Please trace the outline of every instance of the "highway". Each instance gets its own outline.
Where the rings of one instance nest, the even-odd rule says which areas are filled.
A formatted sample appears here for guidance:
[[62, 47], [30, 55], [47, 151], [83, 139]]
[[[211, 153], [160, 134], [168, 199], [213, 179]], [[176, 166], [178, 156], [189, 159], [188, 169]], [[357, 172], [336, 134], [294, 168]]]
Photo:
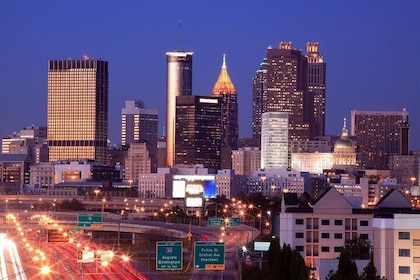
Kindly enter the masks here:
[[5, 233], [1, 233], [0, 236], [0, 279], [5, 280], [10, 279], [23, 280], [27, 280], [21, 260], [18, 253], [16, 244], [10, 239], [9, 239]]
[[[121, 256], [115, 259], [108, 265], [104, 267], [97, 259], [92, 263], [81, 263], [77, 262], [77, 254], [81, 249], [76, 247], [77, 242], [72, 244], [62, 243], [50, 243], [46, 244], [46, 236], [35, 232], [35, 229], [43, 225], [47, 226], [48, 223], [37, 222], [28, 220], [29, 215], [33, 215], [35, 213], [23, 212], [20, 217], [28, 223], [27, 226], [26, 238], [39, 247], [49, 248], [45, 252], [50, 260], [49, 277], [43, 276], [44, 279], [66, 275], [64, 279], [114, 279], [162, 279], [165, 273], [157, 272], [153, 269], [147, 268], [148, 273], [140, 274], [128, 263], [121, 260]], [[216, 226], [199, 226], [150, 221], [135, 220], [121, 221], [121, 219], [108, 217], [104, 219], [104, 223], [114, 223], [124, 225], [137, 224], [146, 225], [185, 232], [191, 231], [193, 235], [189, 252], [191, 256], [193, 248], [192, 243], [196, 241], [207, 241], [224, 242], [225, 246], [225, 262], [223, 270], [200, 270], [194, 268], [194, 258], [192, 257], [184, 265], [191, 273], [188, 279], [195, 280], [232, 280], [241, 279], [237, 269], [241, 264], [241, 255], [240, 248], [252, 240], [259, 232], [254, 228], [243, 225], [227, 227], [222, 230], [222, 227]], [[2, 267], [7, 267], [7, 273], [15, 275], [19, 272], [25, 271], [23, 269], [17, 270], [13, 267], [19, 267], [19, 265], [12, 265], [18, 260], [13, 260], [13, 255], [7, 252], [7, 260]], [[91, 250], [96, 251], [101, 249], [94, 244], [89, 242], [88, 238], [82, 238], [81, 243], [82, 248], [87, 247]], [[70, 215], [63, 213], [62, 217], [67, 217], [74, 222], [76, 213]], [[5, 278], [3, 276], [0, 279], [28, 279], [26, 278]], [[54, 212], [54, 216], [60, 216], [60, 213]], [[18, 245], [17, 246], [24, 247], [24, 244]], [[32, 252], [29, 257], [34, 257]], [[28, 278], [29, 279], [42, 279], [40, 278]], [[57, 222], [65, 222], [61, 220]], [[25, 273], [21, 273], [23, 277]]]

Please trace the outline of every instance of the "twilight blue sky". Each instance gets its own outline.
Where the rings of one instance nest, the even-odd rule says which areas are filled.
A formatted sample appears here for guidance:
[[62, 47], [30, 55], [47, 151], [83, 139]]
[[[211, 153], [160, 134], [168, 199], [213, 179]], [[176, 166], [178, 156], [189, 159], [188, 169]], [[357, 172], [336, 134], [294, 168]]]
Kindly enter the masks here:
[[109, 135], [112, 143], [120, 143], [120, 116], [125, 100], [142, 99], [148, 108], [158, 108], [160, 116], [159, 135], [165, 123], [166, 58], [165, 52], [177, 49], [177, 36], [178, 20], [182, 20], [181, 37], [181, 48], [193, 52], [193, 95], [208, 95], [217, 79], [222, 61], [222, 54], [226, 52], [228, 70], [237, 90], [239, 103], [240, 137], [251, 137], [252, 91], [252, 78], [265, 55], [266, 48], [271, 45], [277, 48], [279, 41], [292, 41], [293, 48], [304, 49], [307, 41], [319, 41], [321, 51], [327, 64], [327, 134], [340, 134], [343, 117], [350, 118], [350, 110], [401, 110], [405, 108], [410, 112], [411, 149], [420, 149], [420, 77], [419, 73], [420, 25], [420, 1], [368, 0], [344, 1], [278, 1], [221, 0], [205, 1], [147, 1], [133, 0], [119, 1], [45, 0], [41, 1], [23, 0], [1, 0], [0, 8], [0, 138], [29, 125], [46, 125], [47, 75], [47, 60], [52, 59], [81, 58], [83, 54], [109, 61]]

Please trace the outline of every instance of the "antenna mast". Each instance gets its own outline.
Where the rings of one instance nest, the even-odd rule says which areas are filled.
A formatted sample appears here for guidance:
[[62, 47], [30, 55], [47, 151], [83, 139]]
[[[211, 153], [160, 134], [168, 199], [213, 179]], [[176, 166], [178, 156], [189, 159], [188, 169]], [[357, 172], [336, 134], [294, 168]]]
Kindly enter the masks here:
[[181, 20], [179, 20], [178, 25], [178, 51], [182, 50], [180, 48], [180, 37], [181, 33], [180, 35], [181, 31]]

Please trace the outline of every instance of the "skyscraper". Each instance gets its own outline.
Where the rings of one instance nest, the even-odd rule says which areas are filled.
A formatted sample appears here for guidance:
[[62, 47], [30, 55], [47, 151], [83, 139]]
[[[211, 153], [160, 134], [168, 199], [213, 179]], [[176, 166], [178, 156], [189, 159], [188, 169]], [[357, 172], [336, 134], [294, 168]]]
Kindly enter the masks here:
[[221, 163], [221, 143], [222, 139], [221, 118], [221, 97], [195, 96], [180, 96], [176, 98], [176, 111], [175, 164], [180, 165], [187, 165], [202, 164], [207, 168], [211, 168], [220, 169]]
[[252, 124], [253, 138], [260, 140], [261, 136], [261, 119], [262, 113], [266, 112], [267, 96], [267, 58], [264, 58], [263, 62], [260, 65], [260, 69], [256, 71], [256, 75], [253, 78], [253, 105], [252, 120]]
[[222, 115], [222, 147], [229, 147], [232, 149], [237, 149], [238, 133], [238, 108], [236, 90], [233, 84], [227, 71], [225, 54], [223, 57], [223, 62], [219, 76], [213, 88], [211, 96], [221, 97]]
[[158, 109], [153, 109], [145, 108], [144, 102], [140, 100], [136, 101], [126, 101], [125, 108], [122, 109], [122, 118], [121, 125], [122, 123], [121, 136], [121, 144], [125, 146], [129, 146], [133, 143], [141, 141], [145, 141], [151, 160], [151, 172], [156, 172], [157, 168], [157, 152], [158, 130]]
[[253, 138], [261, 138], [261, 115], [266, 112], [285, 112], [289, 113], [289, 136], [290, 140], [308, 140], [318, 136], [324, 135], [325, 131], [325, 64], [322, 57], [318, 51], [319, 43], [307, 43], [307, 54], [304, 56], [300, 50], [292, 49], [291, 42], [281, 42], [278, 48], [268, 48], [265, 58], [253, 79]]
[[405, 109], [401, 111], [351, 111], [351, 135], [356, 136], [361, 156], [360, 161], [360, 167], [368, 169], [389, 169], [389, 159], [391, 155], [397, 155], [404, 151], [408, 151], [408, 113]]
[[262, 114], [261, 131], [261, 169], [274, 168], [281, 168], [288, 169], [288, 144], [289, 134], [288, 136], [289, 128], [289, 114], [286, 112], [266, 112]]
[[49, 147], [49, 161], [89, 159], [94, 160], [99, 163], [106, 163], [106, 158], [108, 134], [108, 62], [85, 57], [81, 60], [50, 60], [48, 64], [48, 89], [47, 136]]
[[176, 96], [188, 96], [192, 94], [192, 52], [177, 51], [175, 52], [166, 52], [167, 60], [167, 117], [166, 130], [167, 128], [166, 138], [167, 160], [166, 158], [167, 166], [173, 167], [175, 160], [175, 138], [176, 108]]
[[308, 41], [307, 46], [307, 51], [305, 55], [307, 59], [308, 65], [307, 75], [308, 79], [309, 108], [310, 138], [313, 139], [318, 136], [325, 136], [325, 124], [326, 102], [326, 65], [324, 62], [323, 56], [319, 54], [319, 43], [317, 42], [312, 43]]

